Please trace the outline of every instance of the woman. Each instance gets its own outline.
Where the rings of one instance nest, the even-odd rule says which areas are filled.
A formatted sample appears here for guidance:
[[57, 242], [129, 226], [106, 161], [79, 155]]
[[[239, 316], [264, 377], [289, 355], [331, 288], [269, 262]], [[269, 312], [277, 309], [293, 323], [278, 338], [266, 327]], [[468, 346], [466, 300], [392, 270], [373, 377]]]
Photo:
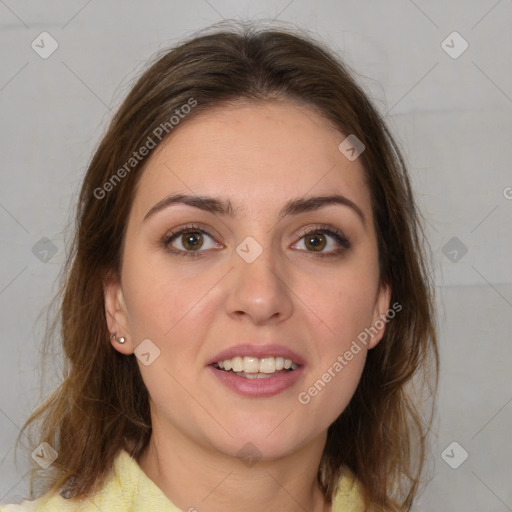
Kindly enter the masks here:
[[429, 420], [416, 409], [421, 395], [411, 395], [411, 379], [432, 375], [434, 388], [438, 361], [432, 292], [424, 255], [421, 227], [403, 158], [381, 118], [341, 62], [312, 38], [280, 30], [257, 30], [243, 26], [205, 33], [161, 54], [137, 82], [115, 116], [86, 173], [78, 205], [76, 238], [66, 271], [61, 310], [62, 338], [67, 364], [65, 381], [26, 424], [41, 424], [34, 457], [46, 461], [44, 497], [0, 510], [89, 510], [290, 511], [409, 510], [419, 485]]

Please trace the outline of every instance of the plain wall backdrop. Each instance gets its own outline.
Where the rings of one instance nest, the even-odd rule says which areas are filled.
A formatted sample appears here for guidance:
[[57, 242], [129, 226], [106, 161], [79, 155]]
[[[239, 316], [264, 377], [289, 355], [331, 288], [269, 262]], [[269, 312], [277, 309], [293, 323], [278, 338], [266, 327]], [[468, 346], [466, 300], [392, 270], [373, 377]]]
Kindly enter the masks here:
[[306, 28], [336, 51], [357, 73], [358, 81], [370, 95], [404, 149], [418, 201], [426, 218], [438, 294], [441, 361], [440, 393], [429, 468], [430, 481], [413, 509], [417, 511], [503, 512], [512, 510], [512, 444], [509, 439], [512, 422], [512, 258], [512, 69], [512, 4], [510, 0], [452, 1], [269, 0], [256, 2], [228, 0], [157, 1], [133, 2], [86, 0], [35, 2], [19, 0], [0, 0], [1, 64], [0, 71], [1, 147], [0, 223], [1, 227], [0, 320], [1, 324], [0, 391], [0, 503], [17, 501], [27, 493], [31, 454], [20, 451], [17, 465], [14, 461], [14, 441], [29, 412], [40, 402], [40, 351], [44, 321], [36, 321], [43, 307], [52, 299], [69, 240], [70, 209], [90, 158], [111, 117], [146, 61], [159, 49], [174, 44], [198, 30], [224, 19], [272, 19]]

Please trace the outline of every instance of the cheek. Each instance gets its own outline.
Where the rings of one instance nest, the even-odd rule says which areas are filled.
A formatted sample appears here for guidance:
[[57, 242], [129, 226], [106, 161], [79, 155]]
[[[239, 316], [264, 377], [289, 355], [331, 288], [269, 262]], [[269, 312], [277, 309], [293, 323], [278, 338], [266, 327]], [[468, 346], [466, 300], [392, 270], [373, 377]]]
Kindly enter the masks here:
[[341, 413], [345, 410], [353, 396], [359, 382], [364, 367], [366, 351], [362, 350], [356, 354], [351, 353], [349, 361], [345, 356], [346, 352], [341, 350], [328, 356], [323, 362], [306, 381], [306, 387], [300, 391], [297, 398], [303, 413], [304, 426], [308, 426], [312, 429], [321, 429], [326, 428], [336, 420]]
[[356, 258], [325, 281], [312, 288], [310, 279], [305, 278], [303, 284], [303, 295], [309, 282], [308, 304], [318, 317], [318, 332], [323, 331], [325, 335], [316, 337], [318, 360], [307, 379], [307, 386], [299, 397], [299, 403], [307, 407], [312, 417], [323, 418], [326, 424], [333, 422], [346, 407], [350, 401], [359, 382], [366, 361], [367, 345], [358, 338], [372, 323], [378, 282], [378, 268], [369, 251]]
[[[146, 256], [139, 257], [135, 252], [125, 260], [123, 289], [132, 333], [135, 339], [154, 338], [159, 341], [162, 348], [172, 344], [173, 339], [182, 339], [184, 333], [188, 333], [186, 342], [193, 344], [195, 338], [193, 334], [207, 323], [209, 310], [213, 310], [212, 302], [215, 298], [215, 285], [221, 276], [214, 272], [200, 273], [192, 277], [184, 275], [180, 265], [174, 265], [164, 257], [159, 257], [152, 260]], [[139, 261], [148, 261], [142, 266]]]
[[311, 286], [311, 278], [305, 277], [301, 287], [300, 297], [304, 297], [304, 301], [317, 318], [318, 323], [325, 335], [326, 343], [334, 349], [341, 349], [355, 339], [359, 333], [371, 325], [373, 318], [377, 285], [377, 276], [367, 269], [357, 273], [353, 268], [338, 272], [322, 283], [317, 281], [315, 287]]

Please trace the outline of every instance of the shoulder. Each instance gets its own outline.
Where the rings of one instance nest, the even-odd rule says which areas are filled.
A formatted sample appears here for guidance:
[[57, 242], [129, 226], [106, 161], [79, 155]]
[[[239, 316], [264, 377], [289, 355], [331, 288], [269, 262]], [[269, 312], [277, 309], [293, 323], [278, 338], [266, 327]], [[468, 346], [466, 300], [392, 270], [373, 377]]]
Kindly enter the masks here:
[[32, 501], [25, 501], [18, 505], [0, 505], [0, 512], [98, 512], [98, 510], [106, 512], [180, 512], [180, 510], [171, 503], [162, 492], [144, 473], [138, 464], [128, 453], [123, 451], [119, 453], [115, 461], [114, 466], [109, 476], [98, 493], [87, 499], [65, 499], [59, 493], [48, 494]]
[[[98, 508], [94, 504], [98, 496], [90, 500], [80, 500], [64, 499], [59, 493], [51, 493], [34, 500], [26, 500], [19, 504], [0, 505], [0, 512], [53, 512], [58, 510], [60, 512], [86, 512], [93, 511], [97, 512]], [[108, 510], [124, 510], [122, 507]]]
[[58, 510], [64, 512], [77, 510], [75, 503], [70, 507], [71, 504], [58, 495], [52, 496], [44, 496], [38, 499], [31, 501], [24, 501], [19, 504], [14, 504], [0, 505], [0, 512], [42, 512]]
[[364, 489], [361, 483], [350, 469], [345, 466], [342, 473], [332, 505], [332, 512], [363, 512], [366, 510], [364, 496]]
[[0, 512], [52, 512], [57, 510], [64, 512], [80, 510], [89, 511], [86, 509], [78, 508], [76, 503], [73, 503], [61, 497], [58, 493], [53, 494], [47, 494], [35, 500], [26, 500], [19, 504], [14, 504], [0, 505]]
[[29, 512], [34, 510], [34, 509], [31, 505], [26, 506], [23, 504], [9, 504], [7, 505], [0, 505], [0, 512]]

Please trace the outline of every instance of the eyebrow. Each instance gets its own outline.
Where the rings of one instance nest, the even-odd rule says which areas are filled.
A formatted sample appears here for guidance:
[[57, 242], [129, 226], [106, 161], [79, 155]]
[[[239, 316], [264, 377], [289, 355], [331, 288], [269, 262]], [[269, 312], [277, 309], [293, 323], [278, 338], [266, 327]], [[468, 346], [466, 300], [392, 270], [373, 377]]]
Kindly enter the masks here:
[[[180, 194], [177, 194], [166, 197], [153, 206], [146, 214], [143, 220], [144, 221], [158, 212], [174, 204], [183, 204], [216, 214], [233, 217], [235, 216], [235, 211], [230, 201], [223, 200], [212, 197]], [[278, 216], [282, 218], [288, 215], [296, 215], [302, 213], [314, 211], [332, 205], [340, 205], [350, 207], [358, 216], [365, 227], [366, 225], [366, 219], [362, 210], [352, 201], [343, 195], [337, 194], [331, 195], [307, 197], [294, 199], [285, 204]]]

